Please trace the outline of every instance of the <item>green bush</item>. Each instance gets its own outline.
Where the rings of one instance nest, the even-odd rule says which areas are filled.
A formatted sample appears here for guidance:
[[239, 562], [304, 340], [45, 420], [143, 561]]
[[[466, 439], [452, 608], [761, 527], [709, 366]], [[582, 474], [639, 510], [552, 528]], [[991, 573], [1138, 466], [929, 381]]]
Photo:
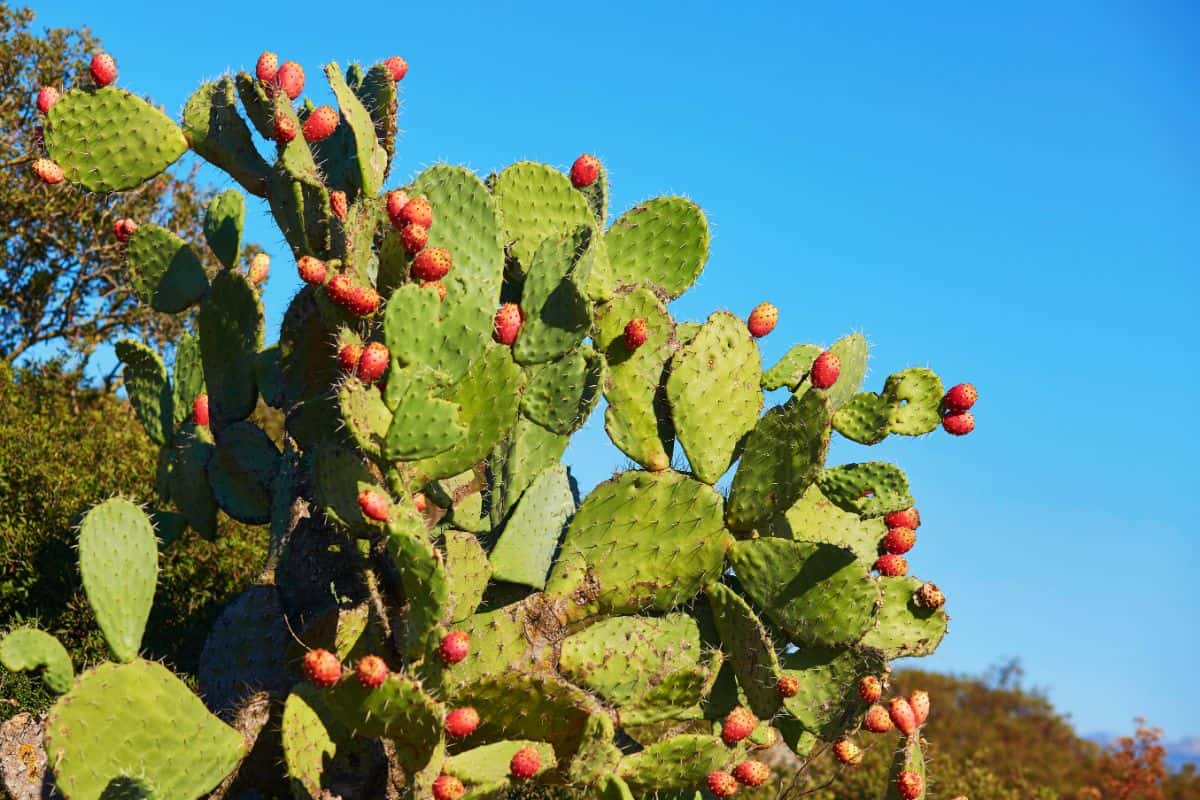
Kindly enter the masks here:
[[[80, 386], [78, 380], [54, 363], [13, 371], [0, 362], [0, 627], [32, 622], [56, 635], [68, 647], [78, 667], [104, 658], [104, 645], [83, 595], [74, 554], [75, 528], [83, 512], [100, 500], [118, 493], [142, 502], [153, 502], [157, 449], [146, 436], [127, 403], [101, 391]], [[265, 556], [265, 531], [224, 520], [216, 541], [206, 541], [191, 532], [162, 550], [158, 591], [144, 643], [150, 657], [164, 658], [182, 673], [194, 673], [207, 630], [227, 598], [253, 580]], [[52, 701], [35, 675], [8, 673], [0, 666], [0, 720], [24, 710], [40, 711]]]

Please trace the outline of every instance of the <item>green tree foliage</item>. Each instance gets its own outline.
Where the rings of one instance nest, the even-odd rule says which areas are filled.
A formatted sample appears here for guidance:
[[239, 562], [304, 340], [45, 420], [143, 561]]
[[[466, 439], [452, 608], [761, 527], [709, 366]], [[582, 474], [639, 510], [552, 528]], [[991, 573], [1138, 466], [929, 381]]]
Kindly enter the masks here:
[[[75, 526], [83, 510], [117, 493], [142, 501], [153, 500], [157, 447], [147, 438], [127, 403], [109, 394], [79, 386], [75, 377], [53, 364], [14, 371], [0, 362], [0, 566], [0, 627], [6, 628], [32, 621], [61, 638], [78, 665], [104, 658], [105, 650], [83, 595], [75, 566]], [[164, 657], [180, 671], [193, 673], [206, 635], [223, 602], [252, 581], [265, 555], [265, 531], [224, 521], [216, 541], [205, 541], [191, 532], [162, 550], [159, 584], [145, 645], [151, 657]], [[12, 675], [0, 668], [0, 697], [15, 698], [16, 703], [0, 704], [0, 720], [23, 710], [38, 710], [50, 703], [39, 680], [26, 674]]]
[[0, 119], [0, 260], [0, 359], [13, 363], [33, 348], [44, 346], [71, 353], [77, 363], [85, 360], [101, 342], [130, 334], [161, 346], [177, 337], [180, 320], [154, 312], [137, 302], [122, 274], [123, 248], [111, 233], [114, 221], [128, 217], [140, 223], [155, 222], [192, 239], [199, 238], [203, 207], [211, 193], [197, 184], [194, 172], [162, 175], [131, 192], [108, 196], [91, 194], [72, 186], [46, 187], [31, 172], [30, 163], [41, 155], [40, 118], [33, 100], [40, 85], [59, 85], [63, 76], [87, 76], [87, 60], [100, 43], [88, 30], [48, 29], [40, 33], [33, 31], [34, 12], [0, 2]]

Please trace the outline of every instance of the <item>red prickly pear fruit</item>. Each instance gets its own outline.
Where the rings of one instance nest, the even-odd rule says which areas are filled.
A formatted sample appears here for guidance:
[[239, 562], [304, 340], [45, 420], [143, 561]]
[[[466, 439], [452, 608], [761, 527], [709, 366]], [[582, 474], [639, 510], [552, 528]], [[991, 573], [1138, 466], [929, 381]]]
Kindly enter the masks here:
[[465, 787], [459, 778], [451, 775], [442, 774], [433, 782], [432, 792], [435, 800], [460, 800], [465, 794]]
[[413, 223], [406, 223], [402, 228], [400, 234], [402, 243], [406, 252], [411, 254], [420, 252], [427, 244], [429, 235], [427, 227]]
[[722, 725], [721, 737], [726, 744], [734, 744], [749, 736], [757, 726], [759, 721], [749, 709], [740, 706], [729, 712]]
[[768, 302], [764, 302], [754, 308], [748, 318], [747, 325], [750, 332], [755, 338], [761, 338], [772, 332], [776, 326], [779, 313], [777, 307]]
[[39, 112], [44, 115], [48, 114], [53, 106], [60, 97], [60, 93], [57, 88], [49, 86], [42, 86], [37, 93], [36, 106]]
[[946, 414], [942, 419], [942, 427], [949, 433], [956, 436], [966, 435], [972, 432], [975, 427], [975, 422], [973, 414], [969, 412], [964, 411], [962, 412], [954, 412]]
[[858, 689], [860, 697], [866, 702], [874, 704], [881, 698], [883, 689], [882, 683], [878, 677], [869, 674], [860, 680]]
[[348, 306], [351, 301], [351, 296], [354, 290], [355, 286], [350, 277], [344, 273], [337, 273], [330, 278], [326, 287], [330, 299], [334, 304], [344, 308]]
[[261, 82], [269, 84], [275, 81], [279, 67], [278, 57], [274, 52], [268, 51], [263, 51], [257, 59], [255, 72], [257, 77]]
[[876, 704], [870, 707], [867, 712], [864, 719], [863, 727], [869, 731], [875, 733], [885, 733], [893, 729], [893, 723], [887, 709], [885, 709], [882, 705]]
[[372, 384], [376, 382], [387, 372], [390, 361], [390, 354], [387, 347], [382, 342], [374, 341], [368, 344], [363, 351], [357, 366], [357, 374], [360, 380], [368, 384]]
[[447, 291], [445, 285], [439, 281], [425, 281], [420, 284], [420, 288], [432, 288], [436, 290], [439, 297], [439, 301], [444, 301]]
[[62, 182], [65, 176], [63, 170], [58, 164], [51, 160], [46, 158], [38, 158], [33, 162], [32, 169], [36, 176], [43, 182], [47, 184], [54, 185]]
[[799, 693], [800, 685], [799, 681], [796, 677], [789, 675], [783, 675], [777, 681], [775, 685], [776, 693], [783, 698], [790, 698], [795, 696]]
[[911, 528], [903, 527], [894, 527], [889, 529], [882, 541], [883, 547], [886, 553], [896, 555], [902, 555], [910, 551], [916, 543], [916, 534]]
[[828, 389], [836, 383], [840, 375], [840, 360], [837, 355], [829, 351], [825, 351], [817, 356], [810, 370], [810, 377], [812, 385], [819, 389]]
[[390, 514], [390, 500], [380, 492], [368, 488], [361, 491], [358, 496], [358, 502], [361, 510], [365, 517], [372, 520], [382, 522], [387, 520]]
[[889, 528], [898, 527], [906, 527], [916, 531], [920, 526], [921, 523], [919, 511], [914, 507], [911, 507], [902, 511], [893, 512], [888, 514], [884, 518], [885, 523]]
[[897, 789], [900, 796], [904, 800], [916, 800], [923, 794], [923, 782], [921, 778], [917, 773], [905, 770], [900, 772], [896, 781]]
[[248, 279], [252, 285], [258, 286], [264, 283], [268, 279], [270, 268], [270, 257], [265, 253], [257, 253], [251, 260], [248, 270]]
[[476, 730], [480, 723], [480, 716], [473, 707], [463, 707], [454, 709], [447, 714], [444, 725], [447, 735], [453, 738], [463, 738], [468, 736]]
[[333, 214], [340, 220], [345, 220], [348, 213], [348, 201], [346, 193], [340, 190], [335, 190], [330, 193], [330, 203]]
[[314, 285], [323, 285], [327, 276], [327, 268], [325, 263], [313, 256], [306, 255], [301, 257], [297, 262], [297, 268], [301, 280], [307, 284]]
[[833, 747], [833, 751], [835, 756], [840, 763], [855, 766], [859, 765], [863, 760], [863, 752], [853, 741], [847, 738], [843, 738], [836, 741]]
[[497, 312], [494, 319], [494, 335], [496, 340], [502, 344], [510, 347], [515, 341], [523, 321], [523, 315], [518, 305], [514, 303], [504, 303]]
[[421, 281], [433, 281], [440, 280], [449, 272], [453, 265], [451, 253], [446, 248], [436, 247], [423, 250], [417, 254], [412, 263], [413, 274]]
[[918, 728], [924, 725], [928, 718], [930, 711], [930, 698], [928, 693], [922, 690], [916, 690], [911, 692], [908, 699], [908, 703], [913, 712], [916, 724]]
[[433, 209], [428, 200], [422, 197], [410, 199], [399, 212], [399, 219], [404, 223], [410, 223], [420, 225], [426, 228], [432, 227], [433, 221]]
[[463, 631], [450, 631], [440, 642], [438, 653], [443, 663], [448, 665], [457, 664], [466, 658], [470, 650], [470, 635]]
[[914, 599], [918, 606], [932, 610], [940, 609], [945, 603], [946, 599], [944, 594], [935, 583], [923, 583], [914, 594]]
[[404, 207], [410, 202], [410, 198], [404, 190], [392, 190], [386, 196], [386, 207], [388, 216], [394, 227], [399, 228], [403, 227], [404, 221], [401, 216]]
[[532, 747], [524, 747], [516, 752], [510, 761], [509, 769], [512, 776], [520, 781], [531, 778], [537, 774], [541, 767], [541, 760], [538, 751]]
[[363, 352], [363, 347], [356, 343], [349, 343], [344, 345], [339, 349], [337, 358], [339, 367], [344, 373], [351, 374], [357, 372], [359, 362]]
[[634, 318], [629, 321], [625, 327], [623, 337], [625, 347], [631, 351], [636, 350], [646, 342], [648, 337], [648, 327], [645, 318]]
[[122, 218], [113, 223], [113, 234], [116, 239], [123, 243], [128, 243], [133, 234], [138, 229], [138, 224], [132, 220], [127, 218]]
[[897, 729], [906, 736], [913, 734], [917, 730], [918, 725], [914, 711], [908, 700], [902, 697], [897, 697], [890, 701], [888, 707], [889, 716]]
[[394, 82], [400, 82], [405, 76], [408, 69], [408, 64], [406, 60], [399, 56], [391, 56], [383, 62]]
[[291, 116], [282, 111], [278, 111], [274, 116], [274, 125], [273, 134], [275, 141], [281, 144], [286, 144], [292, 141], [297, 136], [297, 123]]
[[976, 388], [971, 383], [962, 383], [954, 386], [945, 393], [943, 400], [944, 407], [951, 412], [963, 412], [969, 410], [976, 403], [978, 396]]
[[279, 66], [275, 80], [279, 87], [290, 100], [294, 100], [302, 93], [305, 83], [305, 75], [303, 69], [297, 62], [287, 61]]
[[422, 493], [418, 492], [413, 494], [413, 500], [414, 506], [419, 513], [424, 513], [427, 507], [428, 502], [426, 496]]
[[207, 393], [201, 393], [193, 400], [193, 418], [196, 424], [200, 426], [208, 426], [210, 421], [209, 400]]
[[114, 82], [117, 76], [117, 69], [115, 61], [108, 53], [98, 52], [92, 56], [89, 68], [90, 73], [94, 82], [97, 87], [105, 87]]
[[766, 783], [770, 778], [770, 768], [765, 763], [750, 760], [742, 762], [735, 767], [732, 774], [739, 783], [752, 787], [757, 787]]
[[739, 785], [736, 778], [728, 772], [723, 770], [716, 770], [709, 773], [706, 779], [706, 784], [709, 791], [715, 796], [719, 798], [724, 798], [729, 797], [737, 792]]
[[337, 127], [340, 119], [338, 112], [330, 106], [323, 105], [313, 110], [305, 121], [302, 129], [305, 140], [311, 143], [323, 141], [333, 134]]
[[899, 577], [907, 575], [908, 567], [906, 559], [902, 555], [884, 554], [877, 559], [874, 565], [874, 569], [884, 576], [893, 577]]
[[383, 300], [376, 290], [368, 286], [356, 286], [351, 295], [351, 302], [347, 309], [356, 316], [363, 317], [371, 315], [377, 310]]
[[601, 166], [599, 160], [587, 153], [579, 156], [572, 165], [570, 172], [570, 177], [574, 186], [578, 188], [586, 187], [595, 182], [599, 175]]
[[335, 654], [322, 648], [307, 651], [303, 659], [302, 666], [306, 678], [315, 686], [319, 688], [327, 688], [337, 683], [342, 673], [342, 667], [339, 659]]
[[374, 655], [366, 655], [356, 663], [355, 674], [357, 679], [364, 688], [371, 689], [377, 688], [385, 682], [389, 674], [388, 667], [381, 657]]

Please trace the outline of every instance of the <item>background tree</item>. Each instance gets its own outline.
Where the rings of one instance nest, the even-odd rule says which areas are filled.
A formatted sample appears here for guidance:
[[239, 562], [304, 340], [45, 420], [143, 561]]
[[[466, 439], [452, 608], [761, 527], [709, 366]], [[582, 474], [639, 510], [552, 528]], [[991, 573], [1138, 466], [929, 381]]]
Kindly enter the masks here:
[[62, 75], [73, 81], [88, 81], [87, 61], [100, 44], [88, 29], [48, 29], [39, 34], [33, 31], [34, 12], [0, 2], [0, 241], [4, 247], [0, 269], [0, 360], [14, 363], [41, 345], [69, 354], [74, 367], [82, 368], [99, 343], [129, 334], [163, 348], [181, 325], [175, 316], [154, 313], [130, 295], [128, 280], [122, 280], [123, 248], [111, 233], [114, 221], [125, 217], [160, 224], [193, 241], [200, 240], [203, 207], [211, 193], [197, 182], [195, 171], [164, 175], [134, 191], [111, 196], [88, 193], [74, 186], [45, 187], [30, 171], [30, 162], [41, 155], [40, 118], [33, 101], [40, 85], [61, 85]]

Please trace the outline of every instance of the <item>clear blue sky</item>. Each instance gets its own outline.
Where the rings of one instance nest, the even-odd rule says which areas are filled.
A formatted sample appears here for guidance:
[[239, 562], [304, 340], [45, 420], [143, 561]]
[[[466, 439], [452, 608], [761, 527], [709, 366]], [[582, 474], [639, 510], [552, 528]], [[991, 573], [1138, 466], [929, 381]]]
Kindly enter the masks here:
[[[782, 307], [781, 324], [763, 344], [769, 360], [797, 341], [826, 342], [858, 329], [874, 342], [872, 386], [897, 368], [928, 363], [952, 383], [968, 379], [980, 386], [977, 433], [961, 441], [941, 434], [865, 450], [843, 442], [833, 459], [891, 458], [907, 469], [925, 521], [911, 561], [916, 575], [939, 582], [949, 598], [952, 634], [922, 666], [975, 673], [1013, 655], [1083, 731], [1129, 731], [1134, 715], [1146, 715], [1172, 738], [1200, 734], [1194, 685], [1200, 653], [1196, 592], [1200, 536], [1195, 528], [1200, 377], [1196, 341], [1200, 228], [1200, 11], [1188, 2], [1013, 2], [993, 11], [962, 3], [836, 4], [837, 10], [796, 10], [794, 3], [532, 2], [387, 3], [382, 17], [328, 2], [53, 2], [35, 2], [42, 24], [91, 25], [119, 60], [122, 86], [151, 95], [176, 113], [199, 79], [252, 65], [264, 47], [301, 61], [312, 78], [327, 59], [373, 61], [398, 52], [410, 61], [395, 177], [402, 182], [439, 159], [486, 171], [528, 157], [565, 167], [582, 150], [602, 156], [612, 174], [614, 210], [662, 193], [685, 193], [706, 208], [714, 233], [710, 264], [699, 285], [673, 307], [677, 317], [699, 319], [716, 307], [743, 314], [764, 298]], [[274, 327], [298, 281], [264, 211], [249, 232], [278, 256], [266, 299]], [[621, 462], [596, 419], [569, 453], [585, 486], [598, 481]]]

